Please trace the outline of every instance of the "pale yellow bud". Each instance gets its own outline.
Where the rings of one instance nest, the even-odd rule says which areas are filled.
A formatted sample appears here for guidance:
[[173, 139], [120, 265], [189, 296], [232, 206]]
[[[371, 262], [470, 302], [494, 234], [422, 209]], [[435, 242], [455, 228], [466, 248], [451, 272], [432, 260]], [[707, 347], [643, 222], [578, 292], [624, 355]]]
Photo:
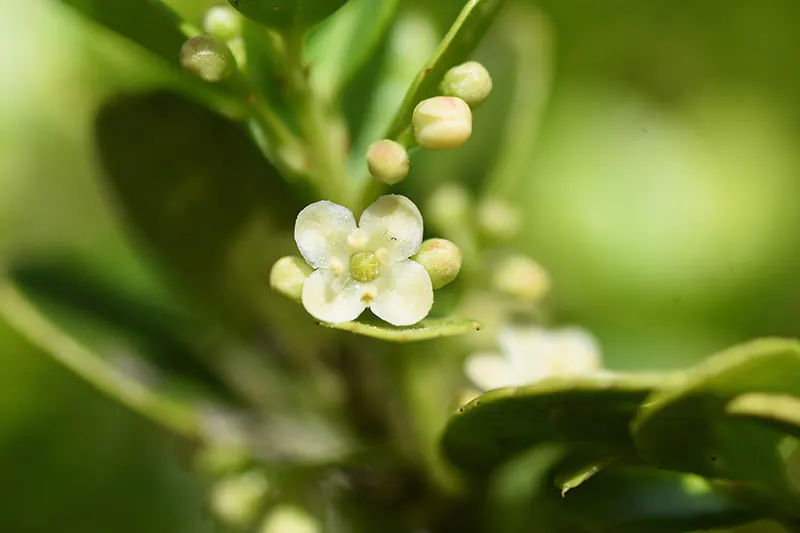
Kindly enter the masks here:
[[477, 218], [478, 226], [483, 234], [487, 237], [493, 240], [508, 240], [514, 238], [519, 232], [522, 222], [522, 218], [521, 214], [515, 205], [505, 200], [498, 198], [490, 198], [483, 201], [478, 205], [477, 212]]
[[417, 253], [412, 259], [422, 265], [429, 274], [434, 289], [438, 289], [453, 281], [458, 275], [462, 262], [462, 255], [460, 249], [453, 243], [445, 239], [435, 238], [424, 241], [421, 245]]
[[472, 108], [476, 108], [488, 97], [492, 90], [492, 80], [490, 74], [482, 64], [474, 61], [470, 61], [452, 68], [446, 73], [440, 86], [441, 92], [447, 96], [457, 97], [463, 100]]
[[537, 263], [529, 257], [522, 255], [515, 255], [504, 259], [497, 264], [492, 274], [492, 284], [496, 290], [519, 299], [527, 301], [538, 301], [544, 298], [550, 290], [550, 279], [548, 273]]
[[229, 48], [222, 42], [208, 35], [199, 35], [187, 40], [182, 47], [180, 53], [180, 61], [183, 69], [207, 82], [219, 82], [232, 74], [236, 65], [235, 60]]
[[367, 163], [369, 171], [375, 178], [384, 183], [391, 185], [395, 184], [405, 179], [409, 171], [409, 155], [403, 146], [398, 143], [391, 140], [386, 139], [372, 143], [368, 149], [367, 154]]
[[433, 150], [440, 150], [453, 149], [462, 145], [470, 138], [472, 130], [472, 118], [469, 106], [460, 98], [440, 96], [424, 100], [417, 105], [413, 113], [412, 124], [415, 138], [421, 147]]
[[242, 22], [242, 17], [240, 13], [227, 4], [219, 4], [211, 7], [205, 14], [202, 25], [205, 32], [212, 36], [224, 41], [228, 41], [241, 34]]
[[257, 518], [269, 488], [266, 478], [259, 472], [250, 472], [245, 474], [233, 475], [222, 479], [212, 489], [210, 500], [210, 508], [215, 517], [225, 525], [237, 528], [243, 528], [253, 523]]
[[300, 301], [302, 296], [303, 286], [307, 277], [310, 275], [313, 270], [302, 258], [295, 256], [287, 256], [278, 260], [273, 266], [270, 275], [270, 284], [273, 290], [287, 297], [296, 301]]
[[294, 505], [282, 504], [274, 508], [267, 516], [262, 525], [259, 533], [322, 533], [322, 526], [316, 519], [303, 509]]

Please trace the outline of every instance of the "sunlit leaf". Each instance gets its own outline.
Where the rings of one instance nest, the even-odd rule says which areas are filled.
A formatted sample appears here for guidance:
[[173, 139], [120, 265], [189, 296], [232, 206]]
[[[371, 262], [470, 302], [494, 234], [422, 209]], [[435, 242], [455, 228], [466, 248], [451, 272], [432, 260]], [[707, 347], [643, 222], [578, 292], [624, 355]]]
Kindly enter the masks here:
[[732, 416], [757, 420], [782, 432], [800, 438], [800, 397], [787, 395], [764, 394], [758, 393], [751, 393], [738, 396], [729, 402], [725, 409], [728, 414]]
[[360, 318], [356, 321], [336, 324], [324, 323], [319, 323], [326, 327], [350, 332], [366, 336], [394, 342], [408, 342], [426, 340], [441, 337], [459, 335], [481, 330], [481, 324], [473, 320], [456, 317], [429, 317], [414, 325], [403, 327], [393, 326], [374, 317], [369, 316]]
[[395, 138], [410, 125], [412, 114], [417, 103], [438, 93], [438, 87], [447, 70], [467, 60], [486, 32], [505, 3], [505, 0], [469, 0], [439, 46], [435, 54], [420, 72], [410, 88], [388, 132], [387, 138]]
[[467, 472], [478, 474], [487, 473], [525, 449], [541, 443], [551, 442], [593, 446], [598, 451], [605, 450], [612, 453], [633, 449], [627, 427], [640, 404], [666, 377], [657, 375], [599, 375], [584, 377], [555, 377], [527, 386], [494, 390], [476, 398], [463, 407], [450, 421], [444, 433], [442, 444], [447, 457], [457, 466]]
[[653, 394], [643, 406], [632, 425], [633, 436], [640, 455], [643, 459], [661, 467], [691, 472], [707, 476], [760, 482], [774, 488], [784, 485], [784, 469], [777, 453], [777, 446], [782, 435], [774, 430], [756, 425], [751, 421], [726, 415], [726, 406], [732, 398], [750, 392], [800, 395], [800, 342], [782, 339], [763, 339], [734, 347], [711, 358], [685, 374], [683, 378]]

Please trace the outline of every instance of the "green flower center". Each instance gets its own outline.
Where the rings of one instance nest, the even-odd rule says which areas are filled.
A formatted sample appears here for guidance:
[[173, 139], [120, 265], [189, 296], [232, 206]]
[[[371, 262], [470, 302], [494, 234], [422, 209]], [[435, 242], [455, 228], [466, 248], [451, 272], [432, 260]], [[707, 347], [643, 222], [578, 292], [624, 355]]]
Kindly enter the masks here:
[[380, 262], [374, 253], [370, 252], [360, 252], [353, 255], [350, 262], [350, 270], [353, 278], [360, 282], [369, 282], [374, 280], [378, 277], [380, 269]]

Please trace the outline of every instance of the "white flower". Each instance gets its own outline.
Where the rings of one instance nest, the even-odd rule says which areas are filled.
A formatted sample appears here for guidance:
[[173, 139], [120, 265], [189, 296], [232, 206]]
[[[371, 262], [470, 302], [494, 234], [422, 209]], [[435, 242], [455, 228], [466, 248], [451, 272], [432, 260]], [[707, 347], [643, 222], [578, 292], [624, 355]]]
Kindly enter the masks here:
[[302, 256], [315, 270], [305, 281], [302, 293], [302, 303], [310, 314], [321, 321], [335, 323], [353, 321], [368, 307], [378, 317], [395, 326], [403, 326], [415, 324], [427, 316], [433, 304], [433, 291], [430, 277], [421, 265], [409, 259], [421, 246], [423, 231], [423, 220], [418, 208], [406, 197], [398, 195], [387, 195], [381, 197], [364, 211], [357, 227], [354, 215], [346, 208], [328, 201], [319, 201], [303, 209], [298, 216], [295, 227], [295, 239]]
[[477, 353], [468, 357], [465, 363], [465, 372], [473, 383], [484, 390], [529, 384], [553, 376], [594, 374], [600, 371], [602, 362], [599, 344], [593, 336], [585, 330], [572, 327], [549, 331], [539, 327], [528, 326], [524, 327], [505, 327], [498, 335], [498, 341], [502, 354], [488, 353]]

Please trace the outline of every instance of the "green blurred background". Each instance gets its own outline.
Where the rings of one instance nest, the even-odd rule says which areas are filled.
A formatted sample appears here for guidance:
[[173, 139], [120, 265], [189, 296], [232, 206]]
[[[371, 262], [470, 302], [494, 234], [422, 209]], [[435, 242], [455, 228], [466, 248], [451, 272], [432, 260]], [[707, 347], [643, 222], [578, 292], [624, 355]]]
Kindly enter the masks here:
[[[547, 1], [537, 4], [550, 19], [556, 42], [551, 96], [535, 140], [529, 139], [531, 162], [517, 180], [515, 197], [525, 214], [525, 229], [517, 244], [547, 267], [553, 278], [552, 312], [558, 321], [583, 324], [598, 335], [611, 368], [680, 368], [718, 349], [758, 335], [800, 336], [800, 241], [796, 237], [800, 183], [800, 73], [798, 67], [800, 4], [795, 0], [701, 0], [682, 4], [666, 1]], [[98, 180], [91, 143], [93, 113], [105, 98], [118, 91], [158, 83], [166, 74], [132, 45], [87, 22], [54, 0], [0, 1], [0, 262], [43, 253], [76, 252], [102, 270], [139, 265], [138, 253], [124, 235]], [[193, 474], [178, 441], [94, 391], [0, 323], [0, 530], [16, 533], [201, 532], [214, 530], [204, 511], [203, 481]], [[439, 180], [462, 179], [477, 189], [491, 166], [510, 98], [495, 97], [476, 115], [475, 136], [468, 150], [416, 157], [416, 172], [425, 179], [420, 195]], [[499, 94], [516, 79], [495, 31], [476, 54], [492, 71]], [[460, 7], [458, 1], [418, 2], [443, 30]], [[212, 1], [174, 0], [168, 2], [194, 21]]]

